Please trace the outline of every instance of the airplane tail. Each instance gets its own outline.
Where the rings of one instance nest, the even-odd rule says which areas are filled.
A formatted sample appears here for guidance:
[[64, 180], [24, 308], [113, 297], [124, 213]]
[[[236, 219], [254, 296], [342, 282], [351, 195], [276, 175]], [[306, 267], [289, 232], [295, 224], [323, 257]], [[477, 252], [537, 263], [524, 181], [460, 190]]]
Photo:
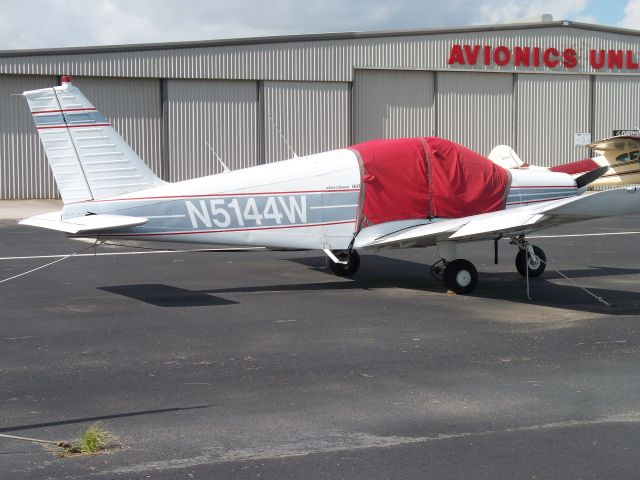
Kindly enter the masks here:
[[71, 82], [70, 77], [63, 76], [61, 86], [23, 92], [30, 109], [62, 199], [65, 204], [108, 198], [161, 185], [166, 183], [158, 178], [144, 162], [120, 136], [104, 117]]
[[600, 140], [587, 146], [598, 154], [592, 158], [590, 158], [549, 168], [551, 171], [562, 172], [576, 176], [605, 167], [609, 167], [602, 176], [588, 185], [592, 187], [603, 187], [633, 185], [640, 184], [640, 136], [618, 136]]

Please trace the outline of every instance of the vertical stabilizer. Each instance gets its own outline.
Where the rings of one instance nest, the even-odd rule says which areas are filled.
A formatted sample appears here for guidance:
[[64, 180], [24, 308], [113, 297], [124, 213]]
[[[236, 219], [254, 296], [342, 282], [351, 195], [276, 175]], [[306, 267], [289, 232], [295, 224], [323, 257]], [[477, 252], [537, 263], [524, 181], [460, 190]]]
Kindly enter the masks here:
[[108, 198], [157, 186], [163, 183], [119, 135], [102, 115], [70, 81], [69, 77], [63, 77], [62, 86], [23, 92], [23, 96], [26, 98], [62, 198], [65, 204], [70, 203]]

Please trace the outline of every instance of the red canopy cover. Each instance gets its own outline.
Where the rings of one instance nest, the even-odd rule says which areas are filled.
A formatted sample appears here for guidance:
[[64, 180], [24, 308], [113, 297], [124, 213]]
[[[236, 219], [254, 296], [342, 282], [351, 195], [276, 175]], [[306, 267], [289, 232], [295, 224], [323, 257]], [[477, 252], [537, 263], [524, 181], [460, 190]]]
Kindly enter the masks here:
[[451, 141], [435, 137], [413, 138], [369, 141], [351, 147], [359, 156], [363, 165], [362, 182], [364, 197], [360, 215], [360, 223], [362, 227], [386, 222], [411, 219], [442, 218], [456, 218], [500, 210], [505, 207], [506, 195], [510, 179], [509, 172], [487, 158]]

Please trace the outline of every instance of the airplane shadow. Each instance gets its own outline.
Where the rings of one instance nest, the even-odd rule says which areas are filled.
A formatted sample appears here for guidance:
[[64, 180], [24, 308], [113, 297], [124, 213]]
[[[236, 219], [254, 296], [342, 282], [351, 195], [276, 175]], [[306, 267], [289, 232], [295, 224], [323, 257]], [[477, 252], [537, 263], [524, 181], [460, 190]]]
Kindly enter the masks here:
[[[368, 256], [357, 275], [349, 279], [336, 277], [327, 273], [327, 281], [303, 283], [244, 286], [196, 290], [188, 290], [163, 284], [142, 284], [99, 287], [103, 291], [117, 294], [160, 307], [184, 307], [229, 305], [239, 303], [219, 296], [227, 294], [310, 291], [369, 290], [392, 288], [446, 294], [446, 287], [431, 277], [428, 264], [372, 255]], [[480, 279], [477, 288], [470, 296], [475, 297], [597, 313], [620, 314], [640, 314], [640, 298], [636, 292], [597, 288], [588, 289], [594, 294], [606, 300], [613, 307], [608, 307], [575, 286], [555, 283], [556, 279], [564, 281], [563, 277], [553, 271], [548, 271], [541, 277], [530, 280], [530, 292], [533, 300], [529, 301], [526, 295], [526, 282], [513, 268], [514, 272], [479, 272]], [[606, 277], [640, 274], [639, 268], [595, 267], [563, 271], [570, 279]], [[288, 260], [318, 271], [326, 271], [324, 257], [289, 258]]]
[[209, 306], [217, 306], [234, 304], [239, 303], [234, 301], [210, 295], [205, 292], [193, 291], [163, 284], [139, 284], [135, 285], [124, 285], [101, 287], [98, 289], [127, 297], [159, 307], [186, 307]]
[[140, 411], [124, 413], [80, 418], [60, 421], [32, 424], [20, 425], [16, 426], [0, 428], [0, 433], [6, 433], [34, 429], [83, 423], [88, 422], [92, 422], [131, 417], [145, 415], [165, 413], [187, 410], [203, 409], [212, 407], [214, 405], [198, 405], [200, 406], [184, 407], [179, 407]]

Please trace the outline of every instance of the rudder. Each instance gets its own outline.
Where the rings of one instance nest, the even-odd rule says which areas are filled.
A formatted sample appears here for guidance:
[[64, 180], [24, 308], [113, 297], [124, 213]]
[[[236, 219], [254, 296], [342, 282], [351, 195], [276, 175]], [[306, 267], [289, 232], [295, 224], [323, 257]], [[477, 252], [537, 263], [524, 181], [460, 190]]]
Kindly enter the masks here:
[[62, 85], [58, 87], [22, 92], [27, 101], [64, 204], [108, 198], [157, 186], [164, 184], [120, 136], [104, 117], [71, 82], [69, 77], [63, 77]]

